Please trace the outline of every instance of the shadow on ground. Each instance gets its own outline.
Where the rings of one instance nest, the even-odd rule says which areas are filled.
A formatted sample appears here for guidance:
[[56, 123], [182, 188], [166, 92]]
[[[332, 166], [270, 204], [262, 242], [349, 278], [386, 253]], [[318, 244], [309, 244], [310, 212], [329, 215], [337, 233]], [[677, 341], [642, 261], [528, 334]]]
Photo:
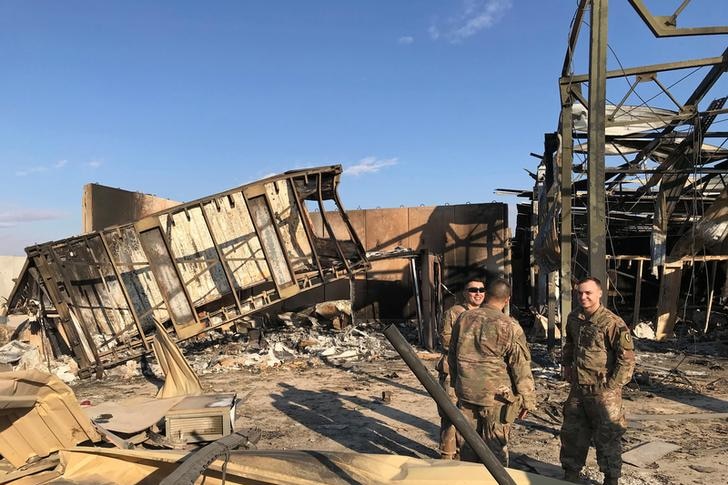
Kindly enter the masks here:
[[274, 407], [299, 423], [353, 451], [364, 453], [390, 453], [408, 456], [434, 458], [439, 455], [435, 450], [406, 437], [384, 421], [372, 416], [368, 416], [356, 409], [351, 409], [345, 405], [346, 401], [359, 407], [366, 408], [373, 412], [397, 421], [404, 426], [411, 426], [420, 428], [431, 436], [437, 436], [438, 430], [435, 425], [414, 415], [398, 410], [380, 401], [363, 399], [355, 396], [345, 396], [326, 389], [316, 391], [302, 390], [285, 383], [278, 383], [283, 390], [280, 394], [271, 394]]

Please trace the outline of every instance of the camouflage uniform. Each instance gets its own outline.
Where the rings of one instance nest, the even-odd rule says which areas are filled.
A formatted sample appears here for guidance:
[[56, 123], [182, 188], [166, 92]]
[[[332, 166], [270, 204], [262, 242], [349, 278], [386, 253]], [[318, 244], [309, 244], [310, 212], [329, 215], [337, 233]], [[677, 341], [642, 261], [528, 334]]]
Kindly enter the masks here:
[[[437, 365], [438, 376], [440, 385], [446, 390], [453, 404], [457, 404], [457, 399], [454, 389], [450, 384], [449, 379], [449, 368], [447, 358], [447, 354], [450, 343], [453, 325], [461, 313], [467, 310], [463, 304], [456, 304], [444, 313], [442, 320], [442, 325], [438, 332], [443, 353]], [[457, 435], [456, 428], [438, 405], [438, 413], [441, 419], [440, 432], [440, 444], [439, 449], [443, 457], [451, 458], [455, 458], [458, 452]]]
[[593, 438], [599, 467], [608, 479], [617, 479], [621, 476], [622, 458], [621, 439], [627, 428], [622, 405], [622, 387], [631, 380], [635, 364], [634, 345], [628, 328], [622, 319], [601, 305], [591, 316], [587, 317], [580, 308], [568, 315], [562, 363], [572, 369], [571, 389], [564, 407], [564, 419], [561, 431], [561, 443], [560, 460], [566, 473], [578, 473], [584, 465], [590, 444]]
[[[495, 309], [486, 306], [481, 308], [466, 311], [458, 319], [453, 329], [448, 355], [452, 384], [458, 397], [461, 410], [489, 447], [505, 466], [508, 462], [508, 441], [511, 424], [522, 409], [535, 409], [534, 382], [530, 366], [530, 355], [523, 330], [516, 321]], [[477, 461], [477, 457], [464, 442], [461, 454], [463, 460]]]

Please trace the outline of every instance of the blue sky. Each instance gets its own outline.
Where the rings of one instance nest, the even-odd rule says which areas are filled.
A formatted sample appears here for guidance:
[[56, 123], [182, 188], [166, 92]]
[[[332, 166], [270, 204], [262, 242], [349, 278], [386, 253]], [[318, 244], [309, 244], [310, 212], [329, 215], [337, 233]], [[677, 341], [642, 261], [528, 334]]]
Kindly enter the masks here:
[[[576, 0], [328, 1], [61, 1], [5, 0], [0, 5], [0, 162], [3, 183], [0, 195], [0, 254], [22, 254], [25, 246], [80, 233], [82, 185], [93, 182], [185, 201], [216, 193], [268, 175], [295, 168], [342, 163], [347, 170], [339, 190], [347, 209], [517, 200], [492, 194], [497, 187], [528, 188], [533, 184], [522, 168], [534, 170], [537, 161], [528, 154], [543, 151], [543, 132], [556, 130], [559, 112], [557, 84]], [[728, 37], [655, 39], [625, 0], [610, 1], [610, 44], [625, 67], [721, 55]], [[707, 13], [714, 23], [728, 24], [726, 9], [712, 0], [694, 0], [685, 13], [687, 26]], [[586, 72], [585, 42], [575, 71]], [[616, 58], [610, 54], [609, 68], [617, 68]]]

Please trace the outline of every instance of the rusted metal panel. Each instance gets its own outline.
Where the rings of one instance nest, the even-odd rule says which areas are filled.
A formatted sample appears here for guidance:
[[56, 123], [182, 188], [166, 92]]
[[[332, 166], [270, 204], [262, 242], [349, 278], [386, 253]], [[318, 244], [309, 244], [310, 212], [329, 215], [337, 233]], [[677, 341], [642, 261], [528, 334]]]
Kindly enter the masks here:
[[435, 207], [414, 207], [408, 208], [409, 230], [408, 243], [408, 247], [416, 250], [427, 249], [435, 253], [442, 254], [445, 248], [446, 234], [449, 226], [449, 222], [453, 220], [454, 212], [454, 206], [437, 206]]
[[366, 248], [373, 251], [393, 249], [398, 246], [404, 247], [408, 243], [407, 234], [409, 229], [407, 208], [395, 208], [393, 209], [371, 209], [366, 212]]
[[[147, 351], [155, 322], [160, 322], [176, 340], [187, 338], [227, 323], [303, 291], [352, 276], [367, 269], [368, 265], [361, 241], [343, 212], [336, 190], [341, 172], [340, 165], [289, 172], [195, 201], [169, 208], [135, 222], [80, 236], [26, 248], [38, 282], [60, 313], [62, 326], [82, 367], [107, 366]], [[341, 225], [332, 237], [328, 220], [324, 220], [325, 231], [316, 235], [307, 210], [307, 203], [322, 207], [326, 199], [334, 202]]]
[[457, 274], [469, 269], [485, 268], [490, 276], [506, 273], [505, 246], [507, 239], [507, 214], [505, 210], [505, 204], [475, 204], [455, 206], [454, 220], [450, 223], [447, 233], [447, 247], [445, 253], [445, 264], [448, 271], [448, 280], [452, 281]]

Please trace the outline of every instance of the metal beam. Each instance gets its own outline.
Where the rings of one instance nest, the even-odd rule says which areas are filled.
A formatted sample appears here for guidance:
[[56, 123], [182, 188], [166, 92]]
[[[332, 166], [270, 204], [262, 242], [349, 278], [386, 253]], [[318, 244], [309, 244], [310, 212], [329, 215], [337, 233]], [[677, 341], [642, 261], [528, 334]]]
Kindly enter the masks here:
[[630, 3], [645, 23], [656, 37], [692, 36], [701, 35], [728, 34], [728, 26], [713, 26], [703, 27], [677, 28], [677, 17], [686, 4], [684, 2], [672, 16], [654, 16], [642, 0], [629, 0]]
[[569, 41], [562, 69], [562, 76], [565, 77], [571, 72], [571, 68], [573, 56], [576, 46], [584, 14], [590, 0], [580, 0], [575, 14], [573, 23], [570, 30]]
[[[728, 67], [728, 47], [722, 54], [723, 63], [713, 66], [683, 105], [686, 106], [696, 106], [716, 83]], [[636, 165], [650, 155], [659, 145], [662, 140], [662, 137], [671, 133], [682, 123], [682, 120], [676, 119], [672, 121], [660, 132], [659, 136], [654, 139], [646, 146], [640, 150], [631, 161], [622, 165], [625, 167]], [[609, 190], [623, 179], [625, 175], [617, 175], [616, 179], [612, 180], [607, 188]]]
[[[589, 74], [589, 119], [588, 130], [589, 136], [588, 159], [588, 209], [589, 271], [590, 275], [599, 279], [607, 288], [606, 255], [606, 221], [605, 198], [605, 138], [606, 116], [606, 71], [608, 12], [608, 0], [592, 0], [590, 24]], [[602, 303], [606, 304], [606, 291], [602, 298]]]
[[572, 102], [569, 89], [561, 87], [561, 99], [562, 105], [560, 127], [560, 150], [561, 174], [559, 183], [561, 203], [560, 258], [561, 256], [560, 287], [561, 321], [560, 325], [562, 346], [565, 341], [563, 337], [565, 334], [566, 320], [572, 308], [572, 290], [571, 286], [572, 272], [571, 266], [572, 252], [571, 240], [572, 236], [572, 222], [571, 218], [572, 200], [572, 184], [571, 175], [573, 160], [573, 139], [572, 134], [573, 126], [571, 114]]
[[[606, 71], [605, 75], [607, 79], [625, 77], [636, 75], [664, 72], [689, 68], [724, 65], [727, 61], [725, 54], [721, 56], [693, 60], [681, 61], [628, 68], [624, 69]], [[565, 84], [580, 83], [589, 81], [589, 74], [572, 75], [563, 75], [560, 79], [560, 84]]]

